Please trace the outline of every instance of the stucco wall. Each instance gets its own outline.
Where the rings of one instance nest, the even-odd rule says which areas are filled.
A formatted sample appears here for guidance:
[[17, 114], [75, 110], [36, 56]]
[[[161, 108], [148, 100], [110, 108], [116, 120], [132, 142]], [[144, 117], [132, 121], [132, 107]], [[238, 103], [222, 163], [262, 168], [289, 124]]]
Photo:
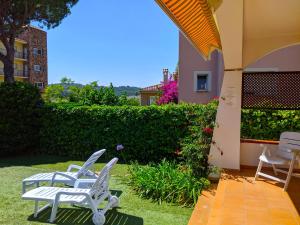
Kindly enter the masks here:
[[[276, 152], [278, 149], [278, 145], [270, 144], [249, 143], [241, 143], [240, 148], [240, 163], [241, 165], [252, 166], [256, 167], [257, 166], [259, 161], [259, 157], [262, 153], [263, 149], [265, 146], [269, 149], [271, 153], [276, 154]], [[296, 163], [295, 168], [300, 168], [300, 165]], [[264, 166], [271, 166], [269, 165], [265, 163]]]
[[279, 72], [280, 71], [300, 71], [300, 45], [293, 45], [295, 46], [291, 46], [273, 52], [260, 59], [254, 63], [247, 67], [249, 68], [277, 68]]
[[[179, 102], [202, 103], [206, 103], [216, 96], [219, 96], [224, 74], [224, 68], [222, 54], [215, 51], [212, 55], [210, 60], [205, 61], [185, 37], [179, 32]], [[294, 45], [292, 46], [277, 50], [265, 56], [247, 67], [247, 69], [259, 71], [265, 71], [269, 69], [277, 71], [300, 71], [300, 45]], [[211, 71], [212, 75], [212, 90], [209, 92], [194, 92], [194, 71]]]
[[[221, 78], [223, 75], [223, 69], [222, 58], [221, 54], [216, 51], [211, 55], [211, 60], [205, 61], [201, 56], [184, 36], [179, 32], [179, 102], [206, 103], [216, 96], [219, 96], [222, 80], [219, 75], [221, 71]], [[211, 87], [211, 91], [207, 92], [198, 92], [194, 91], [194, 71], [211, 71], [211, 78], [212, 83]]]

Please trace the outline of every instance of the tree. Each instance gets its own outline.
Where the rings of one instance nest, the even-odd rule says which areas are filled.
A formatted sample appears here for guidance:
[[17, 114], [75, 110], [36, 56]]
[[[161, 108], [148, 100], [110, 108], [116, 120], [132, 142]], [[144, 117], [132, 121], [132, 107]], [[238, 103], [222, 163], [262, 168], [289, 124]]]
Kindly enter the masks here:
[[45, 92], [43, 96], [46, 102], [60, 102], [64, 101], [65, 98], [64, 93], [65, 89], [63, 85], [58, 84], [54, 84], [46, 87]]
[[66, 77], [61, 78], [60, 82], [62, 83], [60, 84], [69, 85], [74, 84], [74, 81], [72, 79], [65, 76]]
[[53, 28], [59, 25], [64, 18], [71, 13], [71, 9], [79, 0], [0, 0], [0, 40], [3, 44], [6, 50], [6, 54], [0, 52], [0, 60], [4, 65], [4, 81], [8, 83], [14, 83], [14, 59], [15, 49], [14, 51], [15, 38], [26, 29], [31, 22], [37, 22], [42, 27]]

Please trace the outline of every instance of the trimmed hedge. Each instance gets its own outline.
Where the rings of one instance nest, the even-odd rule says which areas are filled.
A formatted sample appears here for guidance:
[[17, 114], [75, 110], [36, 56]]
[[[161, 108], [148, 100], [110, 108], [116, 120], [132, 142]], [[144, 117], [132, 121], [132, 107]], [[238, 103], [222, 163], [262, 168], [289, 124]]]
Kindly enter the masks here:
[[249, 110], [242, 110], [241, 137], [244, 138], [257, 139], [268, 140], [279, 140], [280, 134], [284, 131], [300, 131], [300, 110], [256, 110], [253, 109]]
[[169, 158], [173, 156], [175, 151], [180, 148], [181, 140], [190, 134], [188, 127], [196, 122], [207, 109], [207, 105], [175, 105], [153, 106], [85, 106], [75, 106], [67, 104], [57, 104], [44, 107], [40, 135], [41, 148], [43, 152], [53, 154], [85, 158], [95, 150], [104, 148], [108, 149], [105, 155], [108, 159], [119, 154], [116, 150], [116, 145], [121, 144], [126, 148], [123, 151], [127, 160], [138, 160], [142, 162], [154, 161], [158, 161], [165, 157]]
[[0, 155], [3, 156], [17, 154], [21, 154], [27, 151], [31, 151], [37, 147], [38, 147], [39, 133], [39, 111], [42, 105], [42, 100], [38, 89], [30, 84], [21, 82], [16, 82], [12, 84], [2, 83], [0, 85]]

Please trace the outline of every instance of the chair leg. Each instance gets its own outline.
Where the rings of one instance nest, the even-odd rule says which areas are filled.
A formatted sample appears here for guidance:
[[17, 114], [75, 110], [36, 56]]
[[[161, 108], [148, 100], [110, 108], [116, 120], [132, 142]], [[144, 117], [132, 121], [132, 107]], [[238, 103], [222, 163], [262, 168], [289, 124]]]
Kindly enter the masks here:
[[294, 164], [296, 157], [295, 153], [293, 153], [293, 155], [290, 165], [287, 177], [285, 183], [284, 187], [284, 191], [286, 191], [288, 187], [291, 177], [293, 172]]
[[38, 205], [39, 201], [35, 201], [34, 215], [34, 218], [37, 218], [38, 212]]
[[275, 175], [276, 175], [277, 177], [278, 173], [274, 164], [272, 164], [272, 167]]
[[255, 176], [255, 179], [253, 180], [257, 180], [257, 179], [259, 175], [258, 173], [260, 172], [263, 165], [263, 161], [260, 160], [259, 163]]
[[54, 204], [53, 204], [50, 218], [49, 222], [52, 223], [53, 223], [56, 218], [56, 216], [59, 202], [58, 204], [58, 202], [54, 202]]

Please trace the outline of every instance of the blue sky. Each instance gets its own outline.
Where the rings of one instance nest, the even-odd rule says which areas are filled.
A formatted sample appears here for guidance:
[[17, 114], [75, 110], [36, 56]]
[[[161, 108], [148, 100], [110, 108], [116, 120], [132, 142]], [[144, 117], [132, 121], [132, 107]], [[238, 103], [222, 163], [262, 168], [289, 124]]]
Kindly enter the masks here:
[[168, 68], [172, 71], [174, 70], [178, 61], [178, 30], [172, 22], [163, 12], [153, 0], [80, 0], [78, 4], [72, 9], [72, 14], [65, 19], [59, 27], [48, 31], [48, 61], [49, 83], [57, 83], [63, 76], [67, 76], [80, 83], [88, 83], [92, 81], [97, 81], [102, 85], [108, 85], [111, 81], [114, 86], [126, 85], [142, 87], [159, 83], [162, 78], [162, 68]]

